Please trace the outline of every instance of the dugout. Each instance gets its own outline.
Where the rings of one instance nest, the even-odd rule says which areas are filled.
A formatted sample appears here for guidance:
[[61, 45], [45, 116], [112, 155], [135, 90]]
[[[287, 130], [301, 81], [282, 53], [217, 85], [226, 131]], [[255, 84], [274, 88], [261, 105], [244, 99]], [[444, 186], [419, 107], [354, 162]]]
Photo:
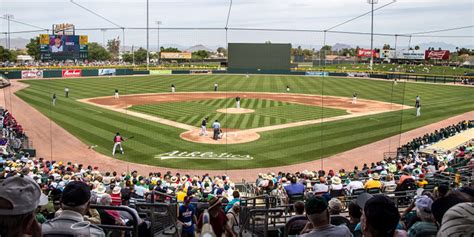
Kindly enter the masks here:
[[279, 74], [277, 73], [285, 74], [289, 73], [291, 68], [291, 44], [287, 43], [228, 43], [228, 73], [256, 73]]

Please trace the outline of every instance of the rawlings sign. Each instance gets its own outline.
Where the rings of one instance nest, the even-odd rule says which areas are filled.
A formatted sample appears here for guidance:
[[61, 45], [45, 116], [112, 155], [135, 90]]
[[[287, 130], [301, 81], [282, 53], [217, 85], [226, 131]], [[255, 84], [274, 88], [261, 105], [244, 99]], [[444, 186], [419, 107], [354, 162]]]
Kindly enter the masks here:
[[62, 76], [63, 78], [80, 77], [82, 76], [82, 70], [80, 69], [63, 69], [62, 72]]
[[429, 59], [440, 60], [449, 60], [450, 55], [450, 51], [448, 50], [426, 50], [425, 53], [425, 60], [431, 60]]

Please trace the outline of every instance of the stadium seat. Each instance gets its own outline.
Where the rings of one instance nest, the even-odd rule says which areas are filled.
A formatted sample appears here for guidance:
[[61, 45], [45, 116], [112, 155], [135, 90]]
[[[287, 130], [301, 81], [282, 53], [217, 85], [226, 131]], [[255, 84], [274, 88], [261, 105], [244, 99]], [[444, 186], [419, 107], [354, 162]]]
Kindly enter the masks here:
[[396, 191], [397, 185], [395, 184], [390, 184], [392, 185], [388, 185], [384, 186], [384, 192], [387, 193], [391, 193]]
[[376, 194], [381, 193], [381, 189], [379, 188], [369, 188], [371, 189], [367, 189], [367, 193], [372, 194]]
[[352, 195], [355, 196], [357, 196], [361, 194], [366, 192], [367, 191], [363, 188], [359, 189], [355, 189], [352, 191]]
[[304, 201], [304, 194], [299, 194], [295, 195], [289, 196], [289, 203], [292, 204], [298, 201]]

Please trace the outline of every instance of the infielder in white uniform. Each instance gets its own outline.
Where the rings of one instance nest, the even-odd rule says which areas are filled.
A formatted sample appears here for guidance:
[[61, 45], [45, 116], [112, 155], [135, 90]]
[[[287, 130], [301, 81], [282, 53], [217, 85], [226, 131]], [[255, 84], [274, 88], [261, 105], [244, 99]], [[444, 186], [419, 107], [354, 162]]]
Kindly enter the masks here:
[[52, 99], [52, 105], [55, 106], [56, 102], [56, 94], [53, 94]]
[[419, 116], [421, 116], [421, 99], [418, 95], [416, 98], [415, 105], [416, 110], [416, 114], [417, 118]]
[[236, 100], [236, 108], [239, 109], [240, 109], [240, 103], [241, 99], [238, 95], [235, 100]]
[[173, 83], [171, 86], [171, 92], [174, 93], [175, 93], [176, 89]]
[[357, 92], [354, 92], [353, 95], [352, 100], [352, 104], [357, 104], [357, 96], [358, 96]]
[[118, 89], [115, 89], [114, 97], [115, 99], [119, 99], [119, 93]]
[[208, 117], [207, 117], [203, 119], [201, 125], [201, 130], [199, 135], [202, 136], [207, 136], [207, 125]]

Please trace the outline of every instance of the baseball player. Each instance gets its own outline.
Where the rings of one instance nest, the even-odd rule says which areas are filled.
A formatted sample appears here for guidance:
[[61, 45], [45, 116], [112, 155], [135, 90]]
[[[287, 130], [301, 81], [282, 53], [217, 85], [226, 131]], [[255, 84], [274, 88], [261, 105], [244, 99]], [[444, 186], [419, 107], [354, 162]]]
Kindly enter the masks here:
[[65, 94], [65, 97], [68, 98], [69, 94], [69, 89], [67, 86], [64, 90]]
[[207, 127], [208, 117], [207, 117], [203, 119], [201, 125], [201, 131], [199, 135], [202, 136], [207, 136]]
[[354, 92], [352, 98], [352, 104], [357, 104], [357, 99], [358, 93], [356, 92]]
[[218, 84], [216, 81], [214, 84], [214, 91], [217, 92], [218, 88]]
[[238, 95], [235, 99], [236, 101], [236, 108], [239, 109], [240, 109], [240, 103], [241, 99]]
[[213, 138], [214, 140], [218, 140], [219, 139], [220, 129], [221, 131], [221, 126], [218, 120], [214, 120], [216, 121], [212, 124], [213, 132]]
[[55, 92], [52, 96], [52, 105], [55, 106], [56, 102], [56, 96]]
[[174, 85], [173, 83], [171, 86], [171, 91], [173, 94], [176, 90], [175, 86]]
[[290, 88], [287, 84], [286, 88], [286, 92], [290, 92]]
[[416, 98], [415, 104], [416, 112], [416, 117], [421, 116], [421, 99], [418, 95]]
[[116, 150], [116, 149], [118, 146], [120, 150], [122, 155], [124, 154], [123, 147], [122, 149], [121, 142], [125, 140], [121, 137], [119, 132], [117, 132], [113, 139], [114, 143], [112, 154], [114, 156], [115, 156]]
[[115, 89], [114, 97], [115, 99], [119, 99], [119, 90], [117, 89]]

